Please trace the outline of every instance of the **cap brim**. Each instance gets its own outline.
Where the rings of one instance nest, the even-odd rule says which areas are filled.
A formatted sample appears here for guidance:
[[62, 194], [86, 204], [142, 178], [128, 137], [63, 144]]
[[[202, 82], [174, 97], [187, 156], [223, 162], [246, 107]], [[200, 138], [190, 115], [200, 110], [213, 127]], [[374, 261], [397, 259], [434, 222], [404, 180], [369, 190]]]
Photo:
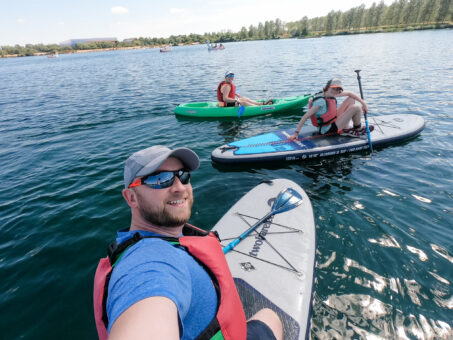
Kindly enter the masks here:
[[167, 159], [172, 156], [180, 160], [188, 170], [192, 171], [196, 170], [199, 166], [199, 158], [196, 153], [191, 150], [187, 148], [178, 148], [171, 151], [166, 152], [161, 155], [156, 159], [144, 166], [136, 175], [137, 178], [143, 176], [148, 175], [156, 171], [165, 161]]

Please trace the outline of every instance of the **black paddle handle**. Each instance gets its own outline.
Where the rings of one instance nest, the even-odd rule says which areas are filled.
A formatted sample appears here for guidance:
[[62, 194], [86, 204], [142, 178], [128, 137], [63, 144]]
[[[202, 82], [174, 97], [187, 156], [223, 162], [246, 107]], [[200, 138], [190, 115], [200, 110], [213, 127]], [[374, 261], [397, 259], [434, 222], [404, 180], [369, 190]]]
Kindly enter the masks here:
[[361, 78], [360, 74], [359, 74], [361, 70], [354, 70], [356, 71], [353, 71], [357, 73], [357, 77], [360, 91], [360, 93], [362, 100], [364, 99], [362, 87], [361, 82]]

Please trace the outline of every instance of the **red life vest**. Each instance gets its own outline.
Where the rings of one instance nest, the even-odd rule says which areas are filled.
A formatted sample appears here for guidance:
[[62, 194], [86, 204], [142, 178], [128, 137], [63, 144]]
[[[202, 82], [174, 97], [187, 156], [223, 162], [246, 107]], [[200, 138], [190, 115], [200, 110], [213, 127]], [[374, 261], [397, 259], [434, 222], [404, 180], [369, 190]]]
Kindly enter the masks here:
[[205, 270], [210, 276], [217, 293], [219, 303], [216, 316], [196, 340], [210, 339], [220, 332], [225, 340], [246, 340], [247, 330], [245, 313], [233, 279], [218, 239], [216, 234], [186, 224], [183, 229], [183, 236], [178, 238], [154, 236], [142, 236], [137, 231], [132, 238], [118, 244], [114, 241], [109, 247], [109, 256], [100, 260], [95, 274], [93, 298], [95, 318], [99, 339], [104, 340], [108, 338], [107, 326], [108, 320], [106, 309], [108, 286], [111, 274], [117, 260], [126, 249], [144, 238], [158, 238], [168, 241], [176, 246], [180, 245], [197, 260], [203, 264]]
[[326, 100], [327, 111], [320, 115], [316, 113], [310, 116], [311, 121], [314, 126], [318, 127], [322, 127], [323, 125], [327, 125], [331, 124], [336, 121], [337, 117], [337, 103], [336, 98], [332, 97], [326, 97], [320, 92], [309, 99], [309, 110], [313, 105], [316, 100]]
[[228, 98], [235, 99], [236, 93], [235, 95], [236, 87], [233, 83], [225, 82], [227, 81], [224, 81], [220, 82], [217, 88], [217, 98], [219, 102], [223, 104], [219, 106], [224, 106], [225, 104], [223, 100], [223, 94], [221, 91], [222, 86], [225, 84], [227, 84], [231, 86], [230, 93], [229, 91]]

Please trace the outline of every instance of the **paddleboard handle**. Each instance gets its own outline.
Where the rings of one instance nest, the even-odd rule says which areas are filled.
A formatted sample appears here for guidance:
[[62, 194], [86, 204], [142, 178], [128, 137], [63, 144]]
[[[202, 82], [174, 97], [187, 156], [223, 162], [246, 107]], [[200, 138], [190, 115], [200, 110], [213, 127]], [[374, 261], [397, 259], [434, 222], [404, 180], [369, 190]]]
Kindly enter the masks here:
[[[365, 121], [367, 136], [370, 150], [371, 154], [373, 151], [370, 134], [369, 126], [366, 112], [364, 112]], [[361, 82], [360, 70], [353, 71], [357, 73], [357, 79], [358, 81], [361, 98], [363, 101], [364, 99], [363, 92]]]

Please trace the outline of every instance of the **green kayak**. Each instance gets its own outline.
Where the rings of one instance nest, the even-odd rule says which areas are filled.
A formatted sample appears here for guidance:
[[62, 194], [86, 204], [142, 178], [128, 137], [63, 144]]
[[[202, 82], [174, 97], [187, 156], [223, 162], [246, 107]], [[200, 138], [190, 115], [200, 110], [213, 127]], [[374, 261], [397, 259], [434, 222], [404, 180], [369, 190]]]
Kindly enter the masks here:
[[176, 115], [185, 116], [205, 118], [210, 117], [238, 117], [243, 116], [245, 117], [261, 115], [272, 113], [276, 113], [294, 110], [306, 106], [311, 95], [306, 95], [302, 96], [297, 96], [278, 99], [274, 99], [274, 103], [269, 105], [237, 107], [219, 107], [217, 102], [200, 102], [181, 104], [176, 107], [174, 111]]

